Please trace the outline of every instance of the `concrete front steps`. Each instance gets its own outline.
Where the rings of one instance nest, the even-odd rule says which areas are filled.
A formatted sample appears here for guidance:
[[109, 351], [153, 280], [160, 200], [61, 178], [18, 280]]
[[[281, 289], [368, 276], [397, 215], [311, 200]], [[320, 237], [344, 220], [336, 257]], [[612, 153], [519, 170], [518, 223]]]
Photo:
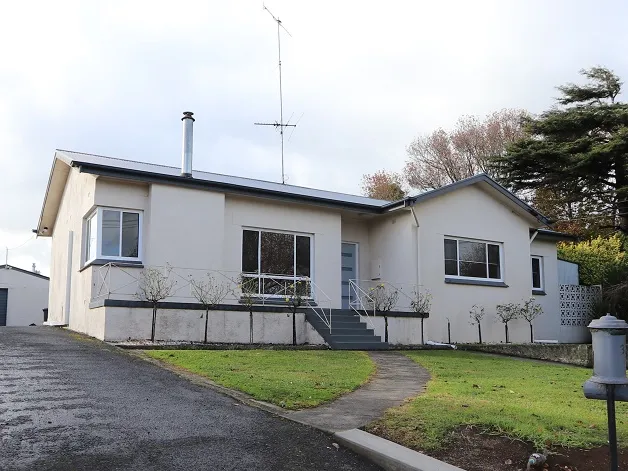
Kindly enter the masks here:
[[323, 338], [333, 350], [385, 350], [389, 348], [388, 343], [382, 341], [381, 337], [375, 335], [373, 329], [368, 328], [367, 324], [361, 321], [359, 316], [352, 310], [332, 310], [332, 326], [331, 333], [329, 328], [313, 309], [306, 309], [306, 319]]

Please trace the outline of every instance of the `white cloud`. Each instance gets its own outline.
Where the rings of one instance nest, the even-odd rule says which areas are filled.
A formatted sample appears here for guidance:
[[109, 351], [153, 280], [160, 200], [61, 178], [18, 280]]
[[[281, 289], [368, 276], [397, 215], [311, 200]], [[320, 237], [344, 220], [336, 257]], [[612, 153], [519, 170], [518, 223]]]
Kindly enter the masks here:
[[[281, 178], [279, 136], [270, 129], [252, 126], [254, 121], [273, 121], [278, 118], [276, 26], [257, 0], [218, 2], [115, 1], [98, 3], [67, 0], [43, 1], [4, 4], [0, 25], [0, 40], [4, 46], [0, 74], [0, 248], [14, 238], [28, 237], [38, 218], [55, 147], [178, 165], [180, 149], [180, 112], [187, 108], [195, 112], [195, 168], [277, 181]], [[589, 2], [568, 0], [544, 1], [334, 2], [330, 0], [311, 3], [269, 0], [267, 6], [282, 19], [293, 36], [282, 36], [284, 116], [304, 116], [290, 141], [285, 146], [287, 182], [339, 191], [358, 192], [361, 174], [383, 168], [402, 169], [406, 146], [417, 134], [452, 125], [461, 114], [485, 114], [504, 107], [521, 107], [538, 113], [552, 104], [556, 85], [577, 79], [577, 69], [603, 63], [628, 78], [628, 60], [618, 52], [628, 39], [624, 24], [628, 4], [611, 0], [604, 10]], [[49, 243], [41, 239], [13, 254], [21, 264], [47, 266]]]

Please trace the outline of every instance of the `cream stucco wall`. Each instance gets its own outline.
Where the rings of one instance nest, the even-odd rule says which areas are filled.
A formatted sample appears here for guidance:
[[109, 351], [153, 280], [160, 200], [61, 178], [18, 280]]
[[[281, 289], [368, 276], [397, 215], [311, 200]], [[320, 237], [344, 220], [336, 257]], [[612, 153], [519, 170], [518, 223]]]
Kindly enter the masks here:
[[0, 289], [4, 288], [8, 288], [7, 311], [6, 326], [27, 326], [33, 323], [40, 326], [43, 322], [43, 309], [48, 307], [49, 281], [46, 279], [16, 270], [12, 269], [0, 269]]
[[533, 295], [536, 301], [543, 309], [543, 314], [533, 322], [535, 340], [558, 340], [560, 329], [560, 312], [559, 295], [558, 272], [557, 247], [555, 242], [535, 239], [530, 246], [531, 256], [538, 256], [543, 257], [542, 261], [543, 265], [543, 282], [545, 295]]
[[[437, 341], [447, 341], [447, 317], [451, 322], [452, 342], [477, 342], [477, 329], [469, 324], [469, 311], [474, 304], [484, 305], [486, 316], [482, 323], [483, 340], [487, 342], [504, 342], [504, 325], [496, 317], [496, 304], [510, 302], [521, 302], [531, 296], [531, 275], [529, 229], [531, 223], [518, 215], [476, 186], [469, 186], [417, 205], [416, 210], [420, 226], [420, 284], [430, 290], [433, 297], [430, 317], [426, 325], [426, 339]], [[508, 287], [446, 284], [444, 269], [444, 236], [450, 236], [498, 242], [503, 244], [503, 278]], [[526, 321], [516, 320], [509, 323], [510, 342], [521, 342], [530, 341]]]
[[237, 274], [241, 271], [242, 251], [242, 236], [244, 228], [264, 229], [308, 234], [313, 236], [313, 269], [312, 278], [315, 285], [315, 297], [317, 302], [325, 307], [340, 308], [341, 304], [341, 215], [331, 210], [310, 206], [268, 201], [260, 199], [233, 197], [228, 195], [225, 202], [224, 225], [224, 243], [222, 251], [224, 255], [224, 269]]
[[72, 244], [70, 277], [71, 281], [69, 315], [69, 325], [72, 329], [85, 332], [85, 318], [91, 294], [91, 270], [79, 271], [82, 263], [83, 218], [88, 215], [94, 206], [96, 179], [93, 175], [78, 172], [78, 168], [71, 168], [68, 177], [61, 201], [52, 236], [49, 301], [48, 302], [49, 315], [48, 319], [50, 323], [63, 324], [67, 323], [65, 314], [67, 301], [66, 297], [68, 274], [68, 241], [72, 232]]

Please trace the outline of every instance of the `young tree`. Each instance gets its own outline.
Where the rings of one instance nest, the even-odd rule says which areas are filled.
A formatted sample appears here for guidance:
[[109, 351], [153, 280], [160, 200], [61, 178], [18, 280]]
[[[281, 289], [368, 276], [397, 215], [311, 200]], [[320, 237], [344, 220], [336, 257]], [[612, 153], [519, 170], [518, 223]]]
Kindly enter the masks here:
[[157, 309], [158, 303], [174, 294], [174, 289], [176, 281], [171, 279], [170, 276], [172, 270], [169, 265], [163, 268], [151, 267], [143, 269], [140, 273], [138, 281], [138, 285], [136, 293], [136, 297], [141, 300], [151, 303], [152, 307], [152, 315], [151, 336], [150, 340], [154, 342], [155, 338]]
[[381, 170], [371, 174], [365, 174], [362, 178], [362, 190], [364, 195], [373, 198], [390, 201], [395, 201], [403, 199], [407, 194], [403, 187], [403, 179], [398, 173]]
[[483, 306], [473, 305], [470, 311], [470, 319], [471, 317], [470, 325], [477, 325], [478, 329], [479, 340], [479, 344], [482, 344], [481, 321], [484, 317], [485, 313], [485, 310]]
[[496, 310], [497, 316], [500, 320], [505, 326], [505, 333], [506, 343], [509, 343], [509, 337], [508, 322], [509, 322], [518, 318], [520, 314], [519, 312], [519, 308], [516, 304], [512, 303], [503, 304], [497, 305]]
[[557, 101], [559, 106], [551, 109], [535, 119], [529, 118], [526, 124], [527, 136], [509, 147], [507, 153], [495, 161], [507, 183], [517, 190], [533, 190], [547, 188], [559, 193], [571, 202], [600, 208], [601, 214], [612, 221], [612, 227], [628, 234], [628, 130], [628, 104], [615, 101], [623, 86], [618, 76], [608, 69], [601, 67], [594, 67], [580, 72], [589, 82], [581, 86], [571, 83], [557, 88], [562, 94]]
[[203, 278], [199, 279], [190, 278], [190, 285], [192, 294], [205, 309], [205, 316], [204, 343], [207, 343], [209, 311], [213, 309], [224, 300], [231, 291], [231, 286], [225, 282], [220, 282], [213, 277], [211, 273], [207, 272]]
[[410, 303], [410, 307], [412, 311], [418, 314], [421, 314], [421, 343], [424, 344], [424, 319], [430, 312], [431, 308], [432, 296], [430, 291], [426, 289], [422, 289], [419, 287], [415, 287], [412, 292], [412, 299]]
[[388, 343], [388, 317], [385, 313], [392, 310], [396, 306], [400, 292], [395, 288], [387, 288], [382, 282], [373, 287], [369, 288], [369, 299], [368, 303], [371, 304], [375, 311], [383, 314], [385, 325], [385, 337], [384, 341]]
[[543, 313], [542, 307], [538, 304], [537, 304], [535, 298], [531, 298], [523, 302], [523, 303], [519, 309], [520, 317], [524, 319], [529, 323], [530, 331], [530, 342], [533, 343], [534, 342], [533, 329], [533, 321]]
[[253, 306], [257, 300], [258, 286], [258, 279], [245, 276], [244, 274], [240, 274], [238, 278], [237, 288], [234, 292], [235, 296], [240, 299], [240, 303], [247, 307], [249, 313], [250, 335], [250, 343], [252, 344], [254, 340], [253, 333]]
[[304, 298], [308, 296], [311, 288], [308, 283], [301, 281], [297, 281], [289, 286], [287, 295], [285, 299], [289, 304], [292, 310], [292, 335], [293, 337], [292, 342], [293, 346], [297, 346], [296, 323], [296, 312], [298, 308], [304, 304]]
[[481, 120], [473, 116], [464, 116], [459, 119], [454, 130], [448, 131], [440, 128], [430, 134], [419, 136], [407, 147], [408, 159], [405, 166], [404, 175], [409, 185], [420, 190], [431, 190], [467, 178], [479, 173], [486, 173], [497, 180], [501, 180], [502, 174], [501, 169], [494, 162], [495, 157], [503, 155], [508, 145], [523, 137], [523, 118], [528, 115], [524, 110], [505, 109], [494, 113]]

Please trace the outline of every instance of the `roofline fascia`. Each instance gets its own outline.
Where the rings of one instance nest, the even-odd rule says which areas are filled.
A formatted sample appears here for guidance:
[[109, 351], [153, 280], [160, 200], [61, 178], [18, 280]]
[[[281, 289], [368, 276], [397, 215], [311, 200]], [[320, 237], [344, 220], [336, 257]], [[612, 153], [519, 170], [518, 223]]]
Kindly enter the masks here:
[[164, 183], [191, 188], [215, 190], [247, 196], [262, 196], [267, 198], [300, 203], [306, 203], [372, 214], [382, 214], [384, 206], [375, 206], [344, 202], [322, 198], [282, 193], [272, 190], [256, 189], [228, 183], [214, 182], [190, 178], [183, 178], [179, 176], [158, 174], [141, 170], [120, 169], [101, 165], [77, 161], [73, 161], [72, 166], [77, 167], [81, 173], [86, 173], [115, 178], [123, 178], [150, 183]]
[[30, 271], [17, 267], [7, 264], [2, 264], [4, 265], [0, 265], [0, 269], [13, 270], [26, 274], [31, 275], [48, 281], [51, 279], [50, 278], [44, 275]]

